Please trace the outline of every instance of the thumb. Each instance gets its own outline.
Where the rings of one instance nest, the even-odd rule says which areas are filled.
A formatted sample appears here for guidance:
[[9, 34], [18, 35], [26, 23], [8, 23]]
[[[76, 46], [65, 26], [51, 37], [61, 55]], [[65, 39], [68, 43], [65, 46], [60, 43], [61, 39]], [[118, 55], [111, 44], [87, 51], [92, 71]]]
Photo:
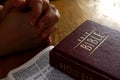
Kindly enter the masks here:
[[49, 1], [47, 0], [31, 0], [29, 3], [29, 5], [31, 9], [30, 14], [29, 12], [30, 16], [30, 18], [31, 22], [30, 20], [31, 24], [33, 24], [37, 22], [35, 21], [39, 21], [38, 20], [42, 15], [48, 7], [49, 3]]

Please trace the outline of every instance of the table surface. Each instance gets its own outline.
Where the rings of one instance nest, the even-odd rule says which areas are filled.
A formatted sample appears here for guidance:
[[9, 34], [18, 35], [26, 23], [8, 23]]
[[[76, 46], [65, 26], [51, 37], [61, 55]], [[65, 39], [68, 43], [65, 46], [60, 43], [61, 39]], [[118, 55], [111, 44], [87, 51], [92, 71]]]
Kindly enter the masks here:
[[[52, 45], [55, 45], [63, 39], [74, 30], [81, 24], [85, 21], [87, 20], [91, 20], [99, 23], [105, 25], [109, 26], [111, 28], [118, 30], [120, 30], [120, 0], [55, 0], [50, 2], [52, 3], [50, 4], [54, 4], [59, 9], [61, 17], [60, 16], [60, 20], [57, 24], [57, 29], [52, 35]], [[32, 55], [30, 51], [26, 53], [28, 54], [23, 55], [19, 55], [17, 58], [13, 56], [10, 56], [4, 59], [0, 59], [0, 78], [5, 77], [6, 75], [9, 71], [10, 70], [22, 64], [27, 61], [35, 55], [33, 52], [37, 52], [36, 53], [40, 50], [36, 49], [34, 49], [38, 51], [32, 51]], [[28, 55], [31, 55], [29, 58]], [[27, 59], [25, 58], [26, 56], [27, 58]], [[16, 62], [13, 61], [16, 60]], [[22, 58], [22, 62], [21, 60]]]

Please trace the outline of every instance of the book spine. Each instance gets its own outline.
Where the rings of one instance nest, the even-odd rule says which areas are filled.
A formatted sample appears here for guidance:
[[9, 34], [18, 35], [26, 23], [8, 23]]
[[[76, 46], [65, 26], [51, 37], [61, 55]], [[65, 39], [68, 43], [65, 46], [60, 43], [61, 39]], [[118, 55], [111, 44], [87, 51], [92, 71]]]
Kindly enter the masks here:
[[113, 80], [107, 77], [92, 70], [91, 70], [88, 68], [82, 65], [75, 62], [70, 59], [59, 54], [53, 51], [51, 51], [50, 54], [50, 65], [59, 70], [65, 73], [74, 78], [76, 79], [74, 80]]

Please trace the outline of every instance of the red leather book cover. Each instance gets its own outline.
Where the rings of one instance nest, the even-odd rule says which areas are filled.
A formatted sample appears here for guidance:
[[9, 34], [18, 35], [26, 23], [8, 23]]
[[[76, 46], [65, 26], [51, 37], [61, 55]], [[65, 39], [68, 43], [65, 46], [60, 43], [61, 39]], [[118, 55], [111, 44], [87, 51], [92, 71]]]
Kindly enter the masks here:
[[78, 80], [116, 80], [120, 80], [120, 32], [116, 30], [111, 29], [108, 27], [92, 21], [88, 20], [87, 20], [74, 31], [70, 34], [53, 48], [50, 53], [50, 65], [64, 72]]

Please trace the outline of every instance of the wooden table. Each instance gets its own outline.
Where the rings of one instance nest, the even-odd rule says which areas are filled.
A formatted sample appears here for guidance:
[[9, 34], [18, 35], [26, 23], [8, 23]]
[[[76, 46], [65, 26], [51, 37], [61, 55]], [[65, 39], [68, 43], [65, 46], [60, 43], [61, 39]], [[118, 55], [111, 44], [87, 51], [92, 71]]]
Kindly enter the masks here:
[[108, 26], [115, 29], [120, 30], [120, 0], [56, 0], [51, 2], [54, 4], [55, 4], [58, 9], [59, 9], [61, 16], [59, 23], [56, 25], [58, 25], [58, 29], [56, 31], [53, 35], [53, 44], [55, 44], [60, 41], [64, 38], [75, 29], [82, 23], [86, 20], [92, 20]]
[[[120, 30], [120, 0], [55, 0], [50, 2], [52, 3], [51, 4], [57, 5], [56, 6], [59, 10], [61, 15], [60, 20], [57, 25], [58, 26], [56, 31], [52, 34], [52, 41], [53, 39], [52, 45], [55, 45], [63, 39], [70, 33], [74, 30], [82, 23], [86, 20], [92, 20], [97, 22], [108, 26], [114, 29]], [[14, 55], [7, 58], [3, 60], [0, 59], [0, 78], [5, 77], [9, 70], [14, 68], [22, 64], [31, 58], [35, 55], [34, 51], [39, 49], [35, 49], [36, 50], [32, 51], [34, 53], [32, 54], [31, 53], [31, 51], [27, 52], [26, 56], [25, 54], [23, 59], [23, 55], [19, 56], [19, 58], [14, 57]], [[11, 63], [9, 59], [15, 60], [17, 61], [15, 63], [11, 61]], [[33, 55], [29, 57], [27, 56], [29, 55]], [[21, 59], [24, 61], [20, 61]], [[28, 59], [24, 58], [27, 57]], [[37, 50], [36, 54], [38, 52]], [[2, 66], [3, 64], [4, 66], [4, 67]], [[16, 63], [17, 62], [18, 60], [18, 63]]]

